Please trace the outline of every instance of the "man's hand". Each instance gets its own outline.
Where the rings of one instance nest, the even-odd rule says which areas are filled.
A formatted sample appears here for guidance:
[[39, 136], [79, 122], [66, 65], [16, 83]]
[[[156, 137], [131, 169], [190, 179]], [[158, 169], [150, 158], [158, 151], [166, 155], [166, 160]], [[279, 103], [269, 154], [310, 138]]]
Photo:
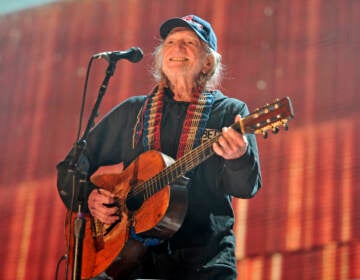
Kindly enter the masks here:
[[102, 222], [106, 224], [112, 224], [117, 221], [119, 217], [117, 213], [119, 209], [116, 205], [116, 201], [112, 193], [104, 189], [94, 189], [90, 194], [88, 198], [88, 207], [90, 212], [92, 216], [98, 219]]
[[[248, 144], [245, 136], [231, 128], [225, 127], [222, 130], [222, 136], [220, 136], [219, 140], [213, 144], [213, 149], [216, 154], [228, 160], [232, 159], [236, 159], [244, 155], [247, 149]], [[240, 121], [242, 116], [237, 115], [235, 118], [235, 122]]]

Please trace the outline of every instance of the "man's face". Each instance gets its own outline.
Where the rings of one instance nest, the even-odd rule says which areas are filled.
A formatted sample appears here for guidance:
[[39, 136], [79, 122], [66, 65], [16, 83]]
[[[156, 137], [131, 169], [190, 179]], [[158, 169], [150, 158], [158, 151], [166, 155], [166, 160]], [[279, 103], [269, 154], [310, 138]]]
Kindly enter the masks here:
[[205, 61], [206, 55], [205, 48], [201, 41], [198, 37], [192, 30], [184, 28], [174, 28], [170, 34], [166, 38], [164, 42], [163, 51], [162, 69], [166, 76], [171, 79], [172, 75], [185, 75], [190, 77], [195, 80], [201, 71]]

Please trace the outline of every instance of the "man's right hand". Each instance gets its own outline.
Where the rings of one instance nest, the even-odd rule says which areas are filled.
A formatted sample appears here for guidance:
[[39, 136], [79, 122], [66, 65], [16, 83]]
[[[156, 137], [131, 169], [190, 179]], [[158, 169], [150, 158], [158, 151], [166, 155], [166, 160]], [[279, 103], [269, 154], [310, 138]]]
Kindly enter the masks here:
[[90, 194], [88, 198], [88, 207], [91, 214], [94, 217], [106, 224], [112, 224], [119, 219], [118, 213], [119, 207], [115, 205], [116, 203], [116, 199], [112, 193], [104, 189], [94, 189]]

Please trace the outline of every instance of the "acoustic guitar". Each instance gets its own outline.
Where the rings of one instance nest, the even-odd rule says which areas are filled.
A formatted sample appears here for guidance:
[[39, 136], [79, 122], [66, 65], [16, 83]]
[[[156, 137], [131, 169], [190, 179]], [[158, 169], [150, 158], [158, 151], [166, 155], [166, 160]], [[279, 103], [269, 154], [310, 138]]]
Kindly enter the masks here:
[[[184, 175], [214, 154], [212, 145], [222, 135], [220, 134], [206, 141], [176, 161], [170, 157], [160, 152], [152, 150], [144, 152], [123, 171], [92, 176], [90, 179], [92, 183], [111, 192], [115, 195], [120, 218], [117, 222], [111, 225], [104, 224], [90, 215], [85, 216], [86, 221], [82, 255], [81, 279], [88, 279], [96, 276], [105, 271], [110, 274], [116, 279], [122, 275], [126, 275], [140, 260], [146, 249], [142, 242], [132, 237], [131, 231], [147, 241], [165, 240], [171, 237], [180, 227], [184, 219], [187, 208], [187, 187], [188, 180]], [[256, 110], [231, 126], [234, 129], [243, 134], [261, 134], [266, 138], [268, 130], [276, 133], [282, 126], [287, 130], [289, 120], [294, 117], [291, 101], [287, 96], [283, 98]], [[74, 237], [71, 231], [77, 213], [72, 213], [66, 223], [66, 238], [69, 243], [69, 263], [71, 268], [73, 260]]]

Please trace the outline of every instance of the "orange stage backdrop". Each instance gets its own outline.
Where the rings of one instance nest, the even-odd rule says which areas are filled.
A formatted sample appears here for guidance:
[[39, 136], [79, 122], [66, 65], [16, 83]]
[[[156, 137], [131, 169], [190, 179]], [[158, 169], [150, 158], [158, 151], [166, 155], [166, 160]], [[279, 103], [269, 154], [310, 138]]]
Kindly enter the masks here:
[[[359, 95], [360, 35], [360, 2], [356, 0], [296, 0], [292, 1], [246, 0], [191, 1], [161, 0], [152, 1], [140, 0], [75, 0], [61, 2], [0, 17], [0, 160], [1, 244], [0, 257], [3, 263], [0, 272], [0, 279], [54, 279], [57, 262], [65, 252], [64, 231], [65, 208], [57, 194], [55, 166], [67, 153], [75, 139], [86, 68], [92, 54], [106, 50], [124, 50], [132, 46], [140, 46], [146, 55], [140, 63], [132, 64], [127, 61], [119, 61], [100, 110], [100, 115], [129, 96], [148, 92], [153, 85], [151, 78], [151, 54], [159, 38], [158, 28], [162, 21], [170, 17], [195, 13], [211, 21], [218, 36], [220, 51], [227, 69], [222, 89], [225, 94], [245, 100], [252, 110], [277, 97], [290, 96], [293, 102], [296, 117], [290, 124], [290, 130], [266, 139], [258, 138], [263, 174], [263, 188], [253, 200], [235, 200], [238, 268], [240, 279], [360, 279], [360, 131]], [[88, 90], [87, 117], [94, 101], [107, 66], [106, 61], [97, 61], [93, 64]]]

